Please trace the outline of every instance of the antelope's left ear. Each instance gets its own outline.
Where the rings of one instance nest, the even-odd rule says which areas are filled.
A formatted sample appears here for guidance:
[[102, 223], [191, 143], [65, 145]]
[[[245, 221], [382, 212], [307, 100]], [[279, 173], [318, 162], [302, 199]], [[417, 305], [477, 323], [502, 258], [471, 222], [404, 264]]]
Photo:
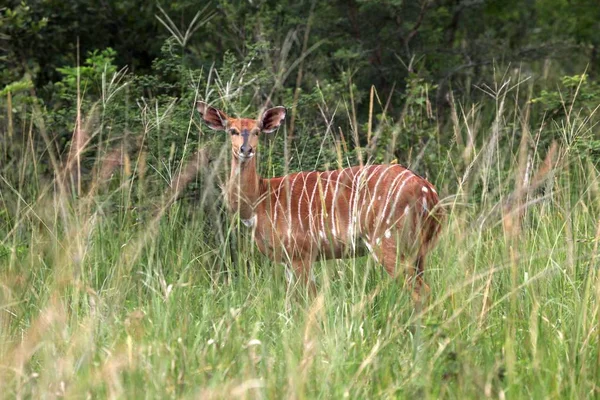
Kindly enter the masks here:
[[286, 116], [286, 108], [280, 106], [278, 107], [270, 108], [263, 113], [260, 119], [260, 128], [262, 132], [266, 133], [270, 133], [276, 130], [282, 123]]
[[210, 106], [206, 103], [199, 100], [196, 104], [197, 111], [199, 112], [202, 117], [204, 121], [211, 129], [216, 130], [225, 130], [227, 127], [228, 116], [222, 111]]

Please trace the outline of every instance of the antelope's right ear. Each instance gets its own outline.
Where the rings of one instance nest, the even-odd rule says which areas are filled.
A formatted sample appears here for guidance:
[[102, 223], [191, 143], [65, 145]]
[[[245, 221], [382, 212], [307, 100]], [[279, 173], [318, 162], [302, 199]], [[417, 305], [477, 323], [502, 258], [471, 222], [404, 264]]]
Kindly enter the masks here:
[[222, 111], [210, 106], [206, 103], [199, 100], [196, 104], [197, 109], [205, 123], [213, 130], [226, 130], [227, 126], [228, 116]]

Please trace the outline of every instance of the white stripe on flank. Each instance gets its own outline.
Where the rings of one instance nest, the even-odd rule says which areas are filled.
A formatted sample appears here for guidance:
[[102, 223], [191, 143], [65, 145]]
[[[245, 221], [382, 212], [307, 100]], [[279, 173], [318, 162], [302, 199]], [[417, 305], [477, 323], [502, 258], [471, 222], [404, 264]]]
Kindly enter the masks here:
[[291, 204], [294, 185], [295, 185], [296, 181], [301, 174], [302, 173], [297, 173], [292, 182], [289, 186], [289, 190], [287, 194], [288, 210], [288, 214], [289, 218], [287, 222], [288, 226], [287, 231], [288, 240], [291, 239], [292, 223], [292, 209]]
[[312, 238], [314, 238], [313, 231], [313, 226], [314, 226], [313, 222], [314, 199], [317, 188], [319, 185], [320, 177], [321, 173], [315, 171], [317, 174], [312, 193], [309, 203], [308, 207], [309, 211], [308, 217], [309, 225], [309, 233]]
[[347, 232], [351, 241], [353, 248], [354, 249], [353, 230], [352, 210], [353, 198], [356, 194], [355, 187], [355, 183], [358, 177], [362, 173], [363, 169], [362, 169], [353, 175], [350, 188], [350, 195], [348, 203], [348, 225]]
[[302, 200], [305, 195], [308, 201], [309, 197], [308, 192], [306, 186], [308, 178], [312, 173], [316, 173], [316, 171], [311, 171], [306, 174], [302, 173], [304, 181], [303, 186], [303, 188], [298, 200], [298, 218], [301, 232], [302, 231], [304, 231], [303, 219], [302, 217], [301, 210]]
[[[358, 171], [358, 173], [355, 173], [353, 177], [352, 177], [350, 189], [350, 195], [348, 203], [348, 223], [347, 232], [349, 236], [349, 238], [352, 238], [353, 234], [352, 210], [352, 200], [354, 195], [355, 197], [355, 192], [354, 188], [355, 182], [361, 171]], [[351, 241], [354, 246], [354, 243], [351, 239]]]
[[[371, 192], [369, 187], [369, 183], [378, 171], [384, 166], [379, 164], [370, 174], [365, 181], [364, 187], [361, 187], [361, 192], [358, 199], [357, 204], [361, 204], [361, 208], [355, 212], [356, 217], [359, 221], [359, 226], [363, 216], [362, 211], [363, 211], [366, 200], [370, 198], [370, 202], [375, 197], [376, 193], [375, 191]], [[368, 218], [368, 209], [364, 216]], [[381, 173], [384, 174], [387, 172], [387, 168], [386, 170]], [[379, 179], [382, 177], [380, 176], [377, 178]]]
[[[327, 194], [329, 189], [331, 172], [327, 171], [327, 178], [325, 181], [325, 188], [321, 200], [320, 198], [321, 214], [321, 225], [323, 233], [327, 232], [326, 226], [325, 225], [325, 221], [327, 214]], [[326, 243], [327, 241], [326, 236], [325, 238], [324, 237]]]
[[376, 262], [379, 262], [378, 258], [375, 253], [373, 248], [369, 242], [365, 240], [364, 242], [371, 255], [372, 255]]
[[[371, 194], [369, 186], [370, 181], [383, 166], [378, 164], [371, 172], [368, 177], [364, 180], [364, 184], [359, 183], [359, 184], [356, 188], [357, 193], [357, 197], [355, 197], [354, 206], [353, 217], [355, 222], [357, 222], [357, 231], [361, 231], [361, 222], [363, 215], [362, 211], [363, 211], [366, 199], [370, 196], [375, 196], [375, 192]], [[357, 207], [360, 203], [360, 209]], [[382, 174], [386, 172], [383, 170]]]
[[398, 165], [390, 165], [386, 170], [381, 173], [374, 187], [372, 196], [371, 197], [369, 204], [367, 208], [366, 215], [368, 216], [370, 212], [373, 207], [376, 197], [377, 191], [379, 185], [386, 176], [389, 170]]
[[[358, 200], [363, 189], [362, 186], [361, 179], [369, 169], [369, 167], [362, 167], [355, 175], [352, 181], [351, 194], [349, 201], [348, 230], [348, 235], [351, 241], [353, 251], [356, 247], [355, 236], [357, 229], [356, 223], [358, 219], [358, 212], [357, 210]], [[374, 175], [376, 171], [380, 169], [382, 165], [378, 165], [371, 173], [370, 177], [364, 182], [368, 182], [370, 178]]]
[[285, 180], [285, 179], [286, 178], [282, 179], [279, 185], [275, 191], [275, 196], [276, 198], [274, 206], [274, 211], [273, 226], [275, 231], [277, 232], [277, 223], [278, 209], [279, 203], [280, 205], [279, 199], [281, 192], [281, 187]]
[[[397, 206], [397, 204], [401, 196], [403, 188], [410, 179], [416, 177], [413, 173], [407, 170], [407, 171], [411, 173], [411, 175], [404, 180], [404, 181], [396, 193], [396, 197], [395, 197], [393, 205], [391, 209], [390, 214], [387, 219], [386, 223], [389, 224], [391, 223], [391, 219], [395, 210]], [[406, 210], [405, 209], [405, 214], [407, 214]]]
[[[407, 170], [404, 170], [394, 179], [392, 183], [389, 187], [387, 197], [385, 202], [384, 207], [378, 219], [378, 223], [376, 225], [376, 229], [377, 229], [386, 216], [386, 211], [390, 201], [393, 194], [397, 194], [396, 190], [400, 192], [404, 182], [399, 189], [397, 187], [395, 191], [394, 188], [398, 181], [403, 178], [406, 173], [411, 171]], [[393, 213], [393, 207], [391, 211]]]
[[338, 170], [338, 174], [334, 191], [332, 205], [331, 214], [332, 230], [332, 234], [333, 238], [337, 238], [337, 226], [335, 220], [335, 207], [337, 202], [337, 198], [340, 180], [344, 170]]

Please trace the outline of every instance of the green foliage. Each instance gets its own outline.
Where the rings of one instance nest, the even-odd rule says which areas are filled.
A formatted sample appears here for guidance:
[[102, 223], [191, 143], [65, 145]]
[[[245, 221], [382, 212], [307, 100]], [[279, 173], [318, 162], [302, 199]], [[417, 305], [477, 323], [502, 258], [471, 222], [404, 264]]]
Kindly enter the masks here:
[[113, 49], [109, 48], [101, 51], [95, 50], [89, 53], [82, 66], [67, 66], [60, 68], [56, 68], [63, 78], [56, 84], [56, 89], [61, 100], [66, 100], [72, 102], [75, 100], [74, 95], [79, 89], [82, 93], [82, 96], [89, 96], [93, 98], [101, 98], [103, 81], [113, 76], [117, 71], [117, 67], [113, 65], [116, 53]]
[[597, 163], [600, 158], [600, 137], [597, 130], [598, 118], [598, 110], [600, 106], [600, 84], [590, 79], [588, 75], [563, 76], [559, 85], [555, 90], [542, 90], [539, 96], [530, 100], [535, 104], [539, 104], [541, 108], [540, 112], [544, 113], [547, 119], [552, 122], [552, 127], [548, 130], [548, 134], [542, 139], [542, 143], [546, 144], [551, 140], [564, 139], [570, 149], [580, 156], [590, 159], [593, 163]]
[[[600, 214], [597, 185], [600, 150], [596, 112], [600, 99], [600, 87], [597, 83], [600, 7], [594, 0], [492, 1], [453, 0], [249, 1], [219, 0], [202, 7], [190, 0], [159, 5], [155, 2], [10, 0], [0, 11], [0, 118], [0, 239], [0, 387], [11, 397], [157, 397], [376, 398], [585, 397], [597, 390], [598, 327], [597, 222]], [[201, 98], [235, 116], [256, 116], [265, 106], [287, 106], [287, 126], [261, 139], [260, 173], [270, 177], [293, 171], [344, 167], [362, 162], [406, 164], [436, 184], [448, 213], [441, 242], [429, 257], [426, 278], [433, 288], [430, 304], [416, 311], [402, 280], [389, 280], [374, 259], [366, 258], [315, 264], [320, 297], [306, 300], [300, 287], [286, 286], [283, 269], [258, 253], [249, 233], [224, 213], [223, 194], [230, 155], [227, 133], [211, 131], [202, 124], [193, 106]], [[543, 163], [553, 140], [562, 169]], [[73, 133], [81, 133], [86, 142], [77, 150]]]
[[128, 124], [126, 120], [127, 110], [123, 105], [124, 94], [122, 89], [129, 83], [124, 71], [119, 71], [114, 62], [116, 54], [112, 48], [90, 51], [81, 66], [64, 66], [57, 69], [61, 76], [60, 80], [52, 85], [53, 98], [51, 102], [54, 109], [49, 115], [48, 126], [60, 145], [59, 151], [63, 151], [71, 137], [77, 123], [78, 114], [81, 119], [80, 123], [87, 136], [91, 137], [96, 136], [96, 132], [90, 132], [91, 124], [95, 123], [95, 119], [100, 119], [118, 132], [122, 130]]
[[583, 75], [565, 76], [560, 79], [560, 86], [553, 90], [542, 90], [539, 96], [531, 100], [534, 103], [541, 103], [543, 111], [554, 117], [566, 117], [573, 109], [578, 110], [582, 109], [587, 113], [592, 112], [600, 103], [600, 86], [597, 82], [590, 80], [588, 75], [584, 74]]
[[33, 88], [33, 82], [29, 79], [22, 79], [11, 83], [6, 86], [0, 92], [0, 96], [5, 96], [9, 93], [13, 94], [13, 95]]
[[[432, 294], [422, 308], [416, 308], [403, 279], [390, 279], [372, 257], [314, 263], [318, 295], [309, 299], [300, 285], [287, 285], [283, 268], [258, 254], [250, 233], [220, 213], [220, 182], [208, 184], [208, 177], [227, 170], [227, 159], [215, 159], [198, 173], [199, 200], [172, 202], [170, 182], [133, 176], [117, 183], [98, 181], [78, 199], [62, 194], [55, 180], [37, 181], [2, 175], [0, 270], [0, 337], [0, 384], [8, 397], [234, 398], [239, 396], [274, 398], [478, 398], [482, 396], [522, 398], [583, 398], [597, 388], [598, 316], [597, 223], [600, 213], [596, 188], [599, 172], [573, 154], [563, 153], [563, 160], [572, 169], [556, 168], [545, 183], [554, 185], [543, 194], [518, 192], [512, 180], [521, 176], [518, 147], [494, 147], [493, 129], [508, 133], [516, 115], [524, 115], [525, 109], [504, 108], [500, 114], [479, 117], [482, 136], [472, 158], [485, 160], [492, 149], [494, 162], [474, 164], [459, 157], [441, 166], [435, 183], [445, 200], [447, 214], [440, 242], [429, 256], [425, 276]], [[157, 140], [183, 121], [183, 109], [188, 108], [187, 123], [195, 125], [189, 107], [153, 103], [139, 117], [145, 133]], [[415, 78], [407, 91], [416, 98], [406, 100], [412, 124], [427, 116], [429, 82]], [[477, 187], [464, 181], [464, 171], [496, 188], [495, 199], [481, 198]], [[144, 148], [132, 153], [130, 169], [138, 172], [146, 162], [156, 171], [167, 158], [141, 161]], [[16, 171], [44, 160], [44, 155], [30, 152]], [[544, 164], [540, 148], [532, 150], [532, 169]], [[459, 121], [456, 126], [442, 126], [440, 136], [463, 128], [468, 121]], [[21, 200], [32, 188], [37, 194], [20, 207]], [[336, 154], [334, 140], [324, 143], [324, 150]], [[312, 132], [298, 129], [298, 140]], [[514, 212], [519, 201], [528, 201], [526, 205]], [[461, 181], [455, 192], [446, 188]], [[544, 135], [549, 126], [536, 126]], [[458, 201], [445, 193], [458, 192]], [[478, 110], [500, 109], [496, 104]]]
[[44, 29], [48, 23], [48, 18], [36, 16], [31, 7], [25, 2], [20, 2], [11, 7], [0, 8], [0, 52], [0, 61], [5, 65], [0, 71], [0, 87], [8, 84], [22, 77], [25, 72], [34, 73], [38, 71], [39, 66], [35, 64], [34, 60], [20, 57], [19, 45], [25, 43], [39, 40], [43, 38]]

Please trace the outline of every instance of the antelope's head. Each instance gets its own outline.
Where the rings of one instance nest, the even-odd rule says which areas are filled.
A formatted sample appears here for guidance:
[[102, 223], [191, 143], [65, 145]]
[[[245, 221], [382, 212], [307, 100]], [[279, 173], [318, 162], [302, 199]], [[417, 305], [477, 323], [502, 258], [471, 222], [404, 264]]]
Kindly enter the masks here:
[[259, 119], [237, 118], [232, 118], [228, 116], [222, 111], [215, 108], [201, 101], [197, 101], [196, 107], [201, 116], [204, 121], [211, 129], [218, 130], [228, 131], [231, 141], [233, 157], [241, 163], [244, 163], [253, 158], [256, 153], [258, 142], [259, 133], [269, 133], [274, 131], [280, 126], [286, 115], [286, 109], [283, 107], [275, 107], [264, 111]]

